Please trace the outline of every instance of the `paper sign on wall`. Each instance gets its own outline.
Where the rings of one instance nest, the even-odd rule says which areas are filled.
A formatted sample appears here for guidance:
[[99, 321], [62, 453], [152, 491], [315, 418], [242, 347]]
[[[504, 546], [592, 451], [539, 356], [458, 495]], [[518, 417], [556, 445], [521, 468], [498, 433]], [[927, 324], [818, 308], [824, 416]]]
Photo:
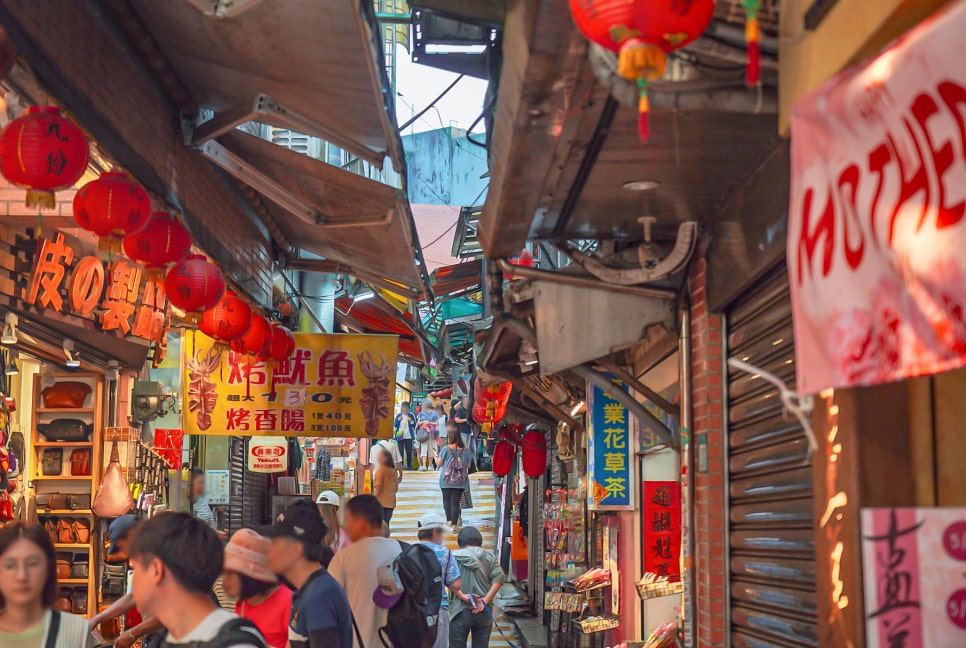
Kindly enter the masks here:
[[284, 472], [287, 468], [287, 439], [280, 437], [272, 437], [260, 436], [249, 439], [248, 460], [248, 470], [257, 473], [267, 473]]

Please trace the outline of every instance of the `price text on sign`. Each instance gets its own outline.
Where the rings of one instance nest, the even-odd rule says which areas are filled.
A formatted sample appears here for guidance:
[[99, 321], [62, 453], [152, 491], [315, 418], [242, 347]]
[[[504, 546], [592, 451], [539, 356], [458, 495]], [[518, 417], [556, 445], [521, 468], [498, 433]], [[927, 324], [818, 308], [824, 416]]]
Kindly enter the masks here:
[[871, 646], [900, 646], [904, 648], [925, 648], [966, 645], [966, 508], [862, 509], [862, 547], [867, 643]]
[[951, 3], [950, 9], [917, 27], [876, 58], [832, 80], [795, 104], [792, 120], [792, 165], [787, 254], [793, 306], [798, 390], [813, 394], [826, 388], [874, 384], [947, 370], [966, 365], [966, 219], [966, 67], [948, 53], [960, 47], [966, 24], [966, 3]]
[[186, 406], [184, 421], [186, 433], [203, 435], [349, 437], [390, 438], [392, 431], [392, 401], [394, 392], [398, 340], [397, 336], [296, 334], [296, 348], [291, 357], [280, 363], [262, 361], [230, 350], [197, 331], [186, 333], [184, 402]]

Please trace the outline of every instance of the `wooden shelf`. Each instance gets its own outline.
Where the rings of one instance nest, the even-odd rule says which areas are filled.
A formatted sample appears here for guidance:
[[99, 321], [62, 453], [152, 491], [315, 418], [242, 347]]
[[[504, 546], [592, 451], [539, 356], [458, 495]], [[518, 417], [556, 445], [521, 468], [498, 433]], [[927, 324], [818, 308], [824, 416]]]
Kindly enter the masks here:
[[89, 544], [71, 543], [67, 544], [61, 543], [55, 543], [54, 545], [55, 549], [90, 549], [91, 545]]
[[91, 515], [93, 514], [92, 510], [87, 509], [81, 510], [74, 510], [66, 509], [62, 510], [58, 509], [37, 509], [37, 515], [76, 515], [80, 516], [85, 515]]
[[70, 442], [66, 441], [62, 442], [58, 441], [56, 442], [48, 442], [35, 442], [33, 445], [40, 448], [51, 447], [93, 447], [93, 443], [89, 441], [83, 442]]
[[56, 408], [38, 407], [33, 411], [37, 414], [58, 413], [56, 414], [65, 413], [90, 414], [95, 414], [95, 408], [90, 407], [78, 408]]
[[31, 481], [63, 481], [67, 480], [76, 481], [89, 481], [93, 478], [89, 475], [87, 476], [74, 476], [70, 475], [50, 476], [43, 475], [41, 476], [32, 477]]

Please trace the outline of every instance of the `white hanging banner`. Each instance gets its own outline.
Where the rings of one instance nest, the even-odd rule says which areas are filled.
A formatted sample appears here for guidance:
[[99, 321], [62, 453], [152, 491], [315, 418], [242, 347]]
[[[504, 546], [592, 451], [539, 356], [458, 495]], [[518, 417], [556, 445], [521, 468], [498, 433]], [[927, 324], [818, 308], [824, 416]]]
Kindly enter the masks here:
[[907, 33], [875, 58], [836, 77], [795, 104], [792, 116], [792, 168], [787, 255], [793, 306], [799, 393], [813, 394], [826, 388], [876, 384], [966, 366], [966, 75], [963, 35], [966, 31], [966, 2], [959, 1]]
[[262, 473], [269, 473], [284, 472], [287, 467], [287, 440], [282, 437], [254, 436], [249, 439], [248, 460], [248, 468], [251, 472]]

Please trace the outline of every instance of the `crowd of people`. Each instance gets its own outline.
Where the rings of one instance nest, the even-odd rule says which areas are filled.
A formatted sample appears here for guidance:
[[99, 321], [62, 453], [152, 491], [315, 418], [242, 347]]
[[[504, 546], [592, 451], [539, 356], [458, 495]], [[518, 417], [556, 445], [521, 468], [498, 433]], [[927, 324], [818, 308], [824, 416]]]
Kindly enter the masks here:
[[[15, 522], [0, 529], [0, 646], [7, 648], [88, 648], [101, 622], [136, 608], [144, 621], [124, 631], [115, 644], [127, 648], [140, 638], [145, 648], [365, 648], [421, 646], [464, 648], [472, 635], [472, 648], [487, 647], [493, 622], [490, 606], [506, 577], [494, 555], [482, 548], [482, 536], [477, 528], [467, 525], [458, 534], [459, 551], [445, 547], [454, 526], [436, 512], [422, 515], [416, 530], [420, 542], [437, 560], [418, 580], [439, 593], [437, 614], [422, 615], [403, 642], [387, 630], [394, 617], [402, 619], [414, 600], [409, 570], [418, 562], [404, 562], [414, 549], [389, 537], [385, 501], [372, 494], [350, 498], [342, 508], [339, 496], [328, 490], [315, 501], [297, 500], [282, 512], [270, 527], [236, 530], [226, 543], [203, 516], [168, 511], [142, 521], [129, 514], [113, 521], [109, 529], [112, 555], [126, 558], [132, 571], [130, 592], [109, 608], [88, 620], [53, 608], [58, 592], [54, 545], [43, 527]], [[463, 445], [456, 422], [435, 457], [442, 484]], [[236, 601], [233, 613], [219, 606], [213, 589], [219, 577], [226, 594]], [[393, 461], [383, 462], [386, 474], [400, 469]]]

